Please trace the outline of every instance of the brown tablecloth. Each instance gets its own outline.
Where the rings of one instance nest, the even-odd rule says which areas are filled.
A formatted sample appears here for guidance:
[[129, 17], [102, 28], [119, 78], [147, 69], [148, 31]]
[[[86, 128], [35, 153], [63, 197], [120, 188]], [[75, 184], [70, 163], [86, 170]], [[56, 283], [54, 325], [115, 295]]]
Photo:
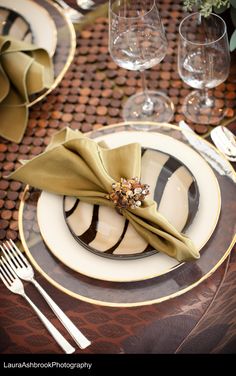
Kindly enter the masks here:
[[[120, 354], [143, 353], [147, 354], [178, 353], [236, 353], [236, 295], [235, 291], [236, 273], [236, 257], [234, 248], [231, 254], [212, 276], [192, 290], [179, 297], [157, 304], [133, 308], [116, 308], [99, 306], [77, 300], [61, 292], [51, 285], [37, 272], [36, 277], [55, 300], [75, 323], [92, 340], [92, 345], [83, 351], [77, 349], [77, 353], [100, 354]], [[118, 67], [109, 56], [107, 45], [108, 40], [107, 29], [108, 21], [105, 15], [96, 19], [77, 34], [77, 47], [73, 62], [59, 85], [44, 99], [30, 108], [30, 117], [27, 130], [21, 144], [16, 144], [0, 138], [0, 164], [2, 176], [14, 170], [18, 164], [18, 159], [27, 159], [42, 152], [48, 144], [53, 133], [66, 126], [86, 132], [122, 121], [121, 113], [123, 101], [138, 90], [141, 84], [139, 73], [125, 70]], [[61, 351], [24, 300], [20, 297], [12, 294], [0, 283], [0, 307], [0, 353], [5, 354], [59, 354]], [[167, 33], [169, 44], [168, 53], [163, 62], [147, 71], [148, 84], [151, 89], [161, 89], [170, 96], [176, 107], [173, 123], [177, 124], [183, 117], [181, 113], [181, 103], [191, 89], [181, 81], [176, 68], [177, 27], [183, 16], [182, 5], [179, 1], [162, 0], [159, 4], [160, 11]], [[0, 241], [8, 239], [18, 240], [18, 210], [23, 188], [22, 183], [0, 179]], [[226, 100], [228, 108], [228, 121], [234, 116], [236, 84], [235, 57], [232, 53], [231, 73], [227, 81], [215, 89], [214, 93], [218, 101]], [[69, 341], [70, 338], [51, 311], [31, 285], [25, 283], [26, 290], [47, 316], [64, 333]], [[191, 125], [197, 133], [203, 135], [209, 131], [209, 126]], [[236, 121], [229, 124], [231, 130], [236, 131]]]
[[[213, 353], [235, 353], [236, 349], [235, 330], [236, 325], [235, 316], [236, 299], [235, 288], [236, 256], [234, 251], [230, 258], [206, 281], [180, 297], [158, 304], [133, 308], [122, 308], [104, 307], [79, 301], [60, 292], [46, 282], [41, 276], [37, 275], [37, 279], [74, 322], [92, 341], [92, 345], [83, 351], [78, 349], [76, 353], [102, 354], [139, 353], [143, 354], [188, 353], [192, 354]], [[1, 312], [0, 317], [1, 329], [1, 353], [22, 354], [57, 354], [61, 351], [22, 298], [9, 293], [2, 283], [0, 287], [1, 301]], [[32, 286], [25, 283], [26, 290], [51, 321], [65, 334], [66, 338], [71, 341], [70, 337], [59, 323], [52, 312]]]

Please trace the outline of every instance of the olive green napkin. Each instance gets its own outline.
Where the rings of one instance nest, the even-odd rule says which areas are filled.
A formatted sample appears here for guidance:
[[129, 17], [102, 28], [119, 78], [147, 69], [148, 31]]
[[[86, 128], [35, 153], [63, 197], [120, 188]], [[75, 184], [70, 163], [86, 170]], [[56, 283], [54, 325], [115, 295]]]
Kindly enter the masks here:
[[[141, 148], [140, 144], [136, 143], [126, 145], [112, 149], [103, 148], [94, 141], [88, 138], [79, 132], [65, 129], [54, 136], [51, 143], [45, 152], [29, 161], [25, 161], [23, 165], [10, 175], [9, 178], [21, 181], [43, 190], [62, 195], [74, 196], [89, 203], [114, 206], [114, 203], [107, 198], [107, 194], [112, 191], [112, 183], [119, 181], [121, 177], [129, 179], [135, 177], [140, 178], [141, 162]], [[157, 250], [163, 252], [180, 261], [184, 261], [199, 258], [199, 252], [195, 248], [190, 239], [177, 231], [157, 210], [157, 206], [156, 202], [150, 199], [146, 198], [141, 207], [133, 209], [122, 209], [122, 215], [129, 220], [140, 235], [151, 245]], [[147, 184], [149, 182], [141, 182]]]
[[46, 88], [50, 88], [53, 82], [53, 68], [51, 60], [47, 51], [34, 45], [21, 41], [15, 39], [9, 36], [0, 36], [0, 135], [11, 141], [20, 142], [23, 136], [28, 120], [28, 112], [29, 96], [39, 92]]

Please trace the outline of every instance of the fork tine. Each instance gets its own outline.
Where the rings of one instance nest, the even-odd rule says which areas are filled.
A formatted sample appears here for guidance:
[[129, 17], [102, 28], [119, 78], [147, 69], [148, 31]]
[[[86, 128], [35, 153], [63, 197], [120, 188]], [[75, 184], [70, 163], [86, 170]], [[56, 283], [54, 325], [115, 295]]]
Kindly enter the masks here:
[[1, 268], [2, 274], [3, 274], [9, 285], [11, 285], [13, 282], [15, 278], [13, 273], [10, 273], [10, 271], [6, 264], [6, 262], [4, 258], [2, 256], [0, 262]]
[[5, 274], [5, 273], [0, 265], [0, 277], [3, 283], [4, 283], [7, 288], [9, 288], [11, 283], [12, 282], [9, 282], [8, 278]]
[[2, 264], [3, 271], [4, 269], [6, 273], [9, 277], [10, 278], [14, 280], [14, 279], [18, 279], [18, 277], [16, 273], [7, 262], [7, 261], [2, 255], [0, 262], [1, 266]]
[[[8, 253], [9, 257], [11, 257], [11, 261], [13, 259], [15, 263], [17, 264], [17, 262], [20, 266], [24, 266], [25, 265], [22, 260], [19, 256], [19, 255], [7, 240], [8, 248], [5, 243], [4, 245], [3, 243], [3, 246], [6, 252]], [[6, 255], [4, 252], [3, 253]], [[13, 255], [13, 258], [12, 257]]]
[[[17, 267], [18, 266], [16, 262], [15, 258], [12, 257], [12, 255], [9, 250], [5, 247], [5, 250], [0, 244], [0, 247], [3, 253], [6, 260], [8, 261], [11, 266], [11, 268], [15, 270]], [[13, 261], [14, 258], [14, 263]]]
[[5, 285], [9, 288], [12, 282], [11, 280], [6, 273], [3, 268], [2, 264], [2, 260], [0, 260], [0, 276]]
[[15, 251], [15, 254], [19, 256], [19, 257], [22, 261], [27, 267], [28, 262], [27, 260], [19, 249], [16, 245], [12, 240], [11, 238], [9, 243], [9, 241], [7, 241], [8, 245], [13, 252]]
[[3, 252], [5, 258], [14, 270], [18, 267], [21, 266], [21, 265], [16, 258], [14, 254], [11, 253], [13, 252], [9, 250], [5, 245], [4, 243], [2, 247], [0, 244], [1, 251]]

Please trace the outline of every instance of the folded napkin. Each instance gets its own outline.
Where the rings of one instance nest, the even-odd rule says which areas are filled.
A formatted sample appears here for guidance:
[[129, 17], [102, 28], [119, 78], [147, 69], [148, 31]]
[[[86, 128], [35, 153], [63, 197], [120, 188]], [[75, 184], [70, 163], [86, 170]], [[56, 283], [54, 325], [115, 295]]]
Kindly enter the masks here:
[[15, 39], [9, 36], [0, 36], [0, 135], [9, 140], [16, 142], [20, 142], [23, 136], [28, 120], [28, 112], [29, 96], [39, 92], [46, 88], [50, 88], [53, 82], [53, 68], [51, 60], [47, 51], [34, 45], [21, 41]]
[[[21, 181], [43, 190], [58, 194], [78, 197], [79, 199], [92, 204], [115, 206], [114, 202], [109, 197], [113, 187], [119, 182], [121, 178], [128, 179], [135, 177], [140, 178], [141, 162], [141, 148], [140, 144], [136, 143], [126, 145], [112, 149], [108, 149], [100, 146], [94, 141], [88, 138], [78, 131], [72, 131], [67, 128], [54, 136], [51, 143], [45, 152], [29, 161], [25, 161], [23, 165], [10, 175], [9, 178]], [[183, 261], [200, 258], [199, 253], [195, 248], [191, 240], [176, 230], [157, 210], [157, 203], [150, 199], [146, 198], [138, 208], [121, 208], [120, 211], [132, 224], [138, 233], [153, 247], [157, 250], [163, 252], [180, 261]]]

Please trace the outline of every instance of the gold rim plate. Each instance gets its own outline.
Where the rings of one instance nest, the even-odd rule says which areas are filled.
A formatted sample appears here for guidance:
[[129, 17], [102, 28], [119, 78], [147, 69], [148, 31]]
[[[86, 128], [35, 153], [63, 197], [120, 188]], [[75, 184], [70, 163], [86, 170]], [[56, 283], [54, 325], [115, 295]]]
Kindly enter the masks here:
[[[71, 270], [59, 261], [46, 246], [39, 231], [37, 220], [37, 203], [39, 195], [37, 191], [32, 190], [21, 203], [19, 221], [22, 242], [27, 255], [34, 266], [46, 279], [56, 287], [68, 294], [79, 299], [92, 303], [108, 306], [139, 306], [156, 303], [169, 299], [182, 294], [196, 286], [207, 278], [219, 267], [229, 254], [236, 240], [234, 225], [236, 221], [236, 211], [234, 206], [236, 190], [236, 185], [228, 176], [220, 175], [214, 170], [221, 192], [222, 208], [218, 223], [211, 237], [202, 249], [200, 259], [196, 261], [183, 264], [182, 269], [177, 268], [165, 275], [148, 279], [144, 281], [128, 282], [113, 282], [97, 280]], [[147, 131], [155, 131], [166, 134], [185, 142], [178, 127], [166, 124], [156, 124], [150, 123]], [[107, 133], [119, 131], [132, 131], [132, 126], [125, 124], [119, 124], [92, 133], [90, 137], [97, 137]], [[229, 169], [235, 174], [230, 164], [228, 163]], [[210, 147], [212, 147], [207, 141], [203, 141]]]
[[42, 92], [35, 95], [30, 98], [30, 102], [28, 106], [30, 107], [40, 101], [56, 88], [61, 81], [69, 67], [74, 57], [76, 45], [76, 36], [74, 28], [72, 23], [69, 18], [64, 15], [63, 9], [54, 2], [49, 0], [32, 0], [35, 6], [39, 6], [45, 10], [50, 16], [51, 22], [55, 23], [56, 31], [56, 42], [55, 51], [52, 58], [53, 59], [54, 75], [54, 81], [50, 88]]
[[[100, 255], [92, 254], [82, 245], [77, 242], [69, 230], [64, 219], [63, 204], [63, 197], [51, 194], [47, 192], [42, 192], [37, 208], [38, 222], [40, 230], [45, 242], [55, 257], [67, 266], [76, 271], [93, 278], [109, 281], [118, 282], [127, 282], [145, 280], [165, 274], [177, 267], [181, 265], [178, 261], [162, 253], [157, 253], [148, 257], [143, 259], [115, 260], [106, 259]], [[205, 245], [213, 232], [219, 217], [221, 202], [219, 186], [214, 174], [205, 161], [193, 150], [186, 145], [170, 136], [165, 134], [133, 131], [135, 132], [118, 132], [103, 136], [102, 139], [109, 147], [113, 147], [134, 142], [139, 142], [142, 146], [151, 148], [168, 154], [173, 156], [173, 151], [178, 160], [184, 164], [192, 174], [196, 180], [199, 192], [199, 200], [198, 209], [192, 222], [185, 232], [191, 239], [199, 251]], [[160, 203], [160, 211], [173, 225], [177, 226], [178, 218], [182, 209], [179, 205], [178, 192], [181, 188], [174, 180], [174, 187], [171, 194], [168, 193], [169, 184], [164, 194], [167, 198], [164, 202], [164, 212], [162, 208], [162, 200]], [[173, 207], [165, 209], [172, 197], [176, 197], [172, 203]], [[155, 167], [153, 167], [153, 176], [155, 176]], [[206, 179], [208, 183], [206, 188], [205, 181]], [[66, 252], [63, 249], [68, 248]]]

